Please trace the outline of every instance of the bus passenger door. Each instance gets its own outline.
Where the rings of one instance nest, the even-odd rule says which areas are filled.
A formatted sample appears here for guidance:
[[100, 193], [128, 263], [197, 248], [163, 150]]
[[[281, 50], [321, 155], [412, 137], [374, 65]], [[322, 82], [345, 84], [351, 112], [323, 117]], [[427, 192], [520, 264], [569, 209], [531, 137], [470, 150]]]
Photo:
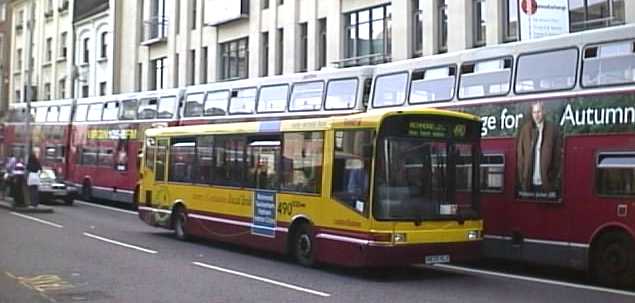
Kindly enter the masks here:
[[150, 157], [154, 153], [154, 160], [151, 167], [146, 167], [151, 170], [152, 174], [144, 178], [147, 182], [144, 182], [144, 185], [150, 185], [144, 189], [145, 193], [145, 204], [155, 208], [168, 208], [168, 196], [166, 179], [167, 177], [167, 166], [168, 148], [169, 144], [168, 139], [158, 139], [156, 142], [156, 146], [153, 153], [150, 147], [148, 151]]

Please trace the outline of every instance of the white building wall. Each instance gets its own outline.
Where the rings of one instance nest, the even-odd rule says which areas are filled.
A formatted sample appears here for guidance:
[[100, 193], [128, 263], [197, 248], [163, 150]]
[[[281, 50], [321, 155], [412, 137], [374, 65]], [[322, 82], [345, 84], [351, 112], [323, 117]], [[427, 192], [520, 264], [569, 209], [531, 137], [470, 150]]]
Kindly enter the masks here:
[[[50, 84], [50, 99], [56, 99], [58, 95], [60, 79], [70, 79], [72, 68], [72, 52], [73, 48], [72, 37], [72, 26], [73, 4], [72, 0], [68, 1], [68, 8], [64, 10], [60, 9], [65, 0], [53, 0], [53, 5], [49, 9], [47, 2], [34, 0], [19, 0], [10, 2], [13, 9], [12, 15], [13, 27], [11, 38], [11, 61], [10, 90], [9, 99], [11, 103], [23, 101], [16, 98], [16, 91], [20, 91], [21, 98], [25, 93], [24, 88], [29, 61], [27, 59], [28, 31], [27, 22], [30, 17], [31, 5], [35, 4], [32, 51], [33, 63], [32, 84], [37, 90], [37, 99], [41, 100], [45, 99], [45, 85]], [[62, 58], [59, 46], [62, 32], [67, 32], [67, 56]], [[46, 40], [51, 38], [51, 60], [47, 58]], [[21, 49], [22, 65], [20, 69], [16, 66], [18, 49]], [[66, 80], [65, 97], [70, 97], [71, 82]], [[23, 29], [19, 32], [15, 28], [21, 24]], [[24, 19], [18, 21], [21, 11]]]
[[[74, 63], [77, 68], [78, 74], [74, 86], [75, 96], [82, 97], [82, 87], [88, 85], [88, 96], [95, 96], [100, 95], [100, 83], [106, 83], [105, 95], [112, 94], [113, 82], [113, 36], [110, 21], [110, 12], [106, 11], [89, 17], [75, 23], [75, 50]], [[89, 38], [89, 58], [88, 62], [84, 62], [84, 40]], [[102, 57], [102, 34], [106, 32], [106, 54]]]

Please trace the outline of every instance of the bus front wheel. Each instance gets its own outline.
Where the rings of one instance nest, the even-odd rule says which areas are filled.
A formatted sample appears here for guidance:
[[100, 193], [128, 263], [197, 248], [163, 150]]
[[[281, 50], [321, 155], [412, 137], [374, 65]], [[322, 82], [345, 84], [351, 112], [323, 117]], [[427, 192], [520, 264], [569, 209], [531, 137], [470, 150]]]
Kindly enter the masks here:
[[186, 240], [188, 239], [188, 235], [186, 231], [187, 217], [187, 215], [183, 207], [177, 207], [177, 208], [174, 213], [173, 222], [175, 237], [181, 240]]
[[315, 256], [315, 241], [310, 228], [308, 224], [300, 225], [294, 234], [292, 250], [294, 256], [298, 263], [304, 266], [313, 266], [315, 262], [314, 258]]
[[635, 244], [631, 238], [623, 232], [611, 232], [602, 236], [597, 242], [596, 246], [593, 250], [592, 261], [592, 265], [593, 275], [596, 281], [606, 286], [612, 287], [625, 288], [635, 287], [635, 250]]

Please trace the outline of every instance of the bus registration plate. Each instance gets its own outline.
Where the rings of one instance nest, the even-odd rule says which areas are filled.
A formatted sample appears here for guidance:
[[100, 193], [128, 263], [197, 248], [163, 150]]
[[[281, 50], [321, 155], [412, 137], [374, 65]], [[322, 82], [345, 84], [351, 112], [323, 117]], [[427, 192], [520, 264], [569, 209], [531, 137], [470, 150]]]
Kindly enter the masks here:
[[431, 255], [425, 257], [425, 264], [430, 264], [445, 263], [449, 263], [450, 261], [450, 256], [448, 255]]

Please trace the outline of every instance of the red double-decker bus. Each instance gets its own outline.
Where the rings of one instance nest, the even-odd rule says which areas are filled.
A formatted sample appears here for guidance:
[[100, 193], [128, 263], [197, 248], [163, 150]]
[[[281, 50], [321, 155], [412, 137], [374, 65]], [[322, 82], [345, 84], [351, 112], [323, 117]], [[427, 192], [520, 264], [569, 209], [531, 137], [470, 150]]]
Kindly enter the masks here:
[[60, 177], [64, 177], [67, 172], [66, 151], [67, 153], [70, 134], [70, 126], [73, 107], [73, 99], [60, 100], [43, 102], [33, 102], [31, 108], [31, 113], [27, 115], [27, 107], [25, 103], [14, 104], [10, 105], [8, 120], [4, 132], [5, 139], [3, 144], [6, 150], [5, 155], [11, 154], [24, 161], [28, 155], [26, 151], [27, 139], [26, 119], [30, 116], [31, 129], [32, 147], [33, 151], [40, 160], [41, 164], [54, 170]]
[[144, 130], [153, 127], [175, 125], [178, 120], [178, 109], [182, 91], [178, 89], [166, 90], [77, 99], [75, 112], [72, 123], [72, 135], [70, 139], [70, 148], [68, 156], [69, 170], [66, 180], [78, 187], [84, 200], [90, 200], [94, 198], [129, 203], [136, 201], [135, 196], [136, 185], [139, 178], [139, 158], [142, 148]]
[[480, 185], [482, 190], [482, 212], [485, 226], [484, 255], [490, 257], [568, 267], [587, 271], [605, 286], [635, 287], [635, 26], [626, 25], [527, 42], [518, 42], [378, 66], [376, 70], [370, 105], [371, 110], [400, 107], [440, 107], [481, 115], [482, 129]]

